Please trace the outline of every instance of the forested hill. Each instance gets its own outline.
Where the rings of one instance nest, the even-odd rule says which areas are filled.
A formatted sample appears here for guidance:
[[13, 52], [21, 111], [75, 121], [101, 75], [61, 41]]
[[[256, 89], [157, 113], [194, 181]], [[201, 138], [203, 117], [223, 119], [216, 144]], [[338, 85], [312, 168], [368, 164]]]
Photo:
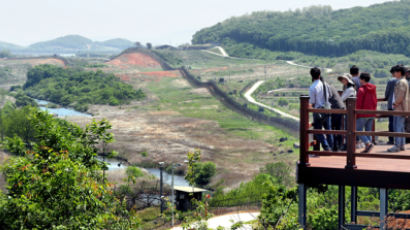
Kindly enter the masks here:
[[209, 43], [220, 43], [224, 46], [232, 48], [237, 56], [246, 56], [246, 49], [255, 48], [264, 48], [274, 51], [297, 51], [309, 54], [325, 56], [341, 56], [360, 50], [372, 50], [387, 53], [398, 53], [410, 56], [410, 0], [403, 0], [395, 2], [389, 2], [368, 7], [358, 7], [334, 11], [328, 6], [316, 6], [294, 11], [284, 12], [256, 12], [249, 15], [232, 18], [208, 28], [202, 29], [193, 36], [192, 44]]

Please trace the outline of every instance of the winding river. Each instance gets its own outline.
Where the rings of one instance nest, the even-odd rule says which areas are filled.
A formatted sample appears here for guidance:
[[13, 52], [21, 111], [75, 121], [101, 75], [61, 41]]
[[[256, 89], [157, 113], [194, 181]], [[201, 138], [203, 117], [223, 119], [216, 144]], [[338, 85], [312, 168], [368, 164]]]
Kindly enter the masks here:
[[[48, 108], [47, 105], [51, 103], [44, 100], [40, 100], [36, 99], [37, 104], [38, 104], [40, 109], [44, 111], [48, 111], [50, 114], [54, 114], [58, 117], [81, 116], [86, 117], [92, 117], [92, 115], [90, 114], [77, 111], [71, 108], [66, 108], [62, 107], [56, 108]], [[100, 159], [108, 163], [108, 170], [113, 170], [125, 168], [128, 166], [115, 159], [107, 159], [101, 157]], [[185, 180], [184, 176], [174, 175], [174, 186], [189, 186], [189, 183]], [[157, 168], [145, 168], [146, 171], [151, 174], [158, 178], [160, 177], [160, 170]], [[171, 185], [172, 181], [172, 175], [164, 171], [163, 172], [163, 177], [164, 183]]]

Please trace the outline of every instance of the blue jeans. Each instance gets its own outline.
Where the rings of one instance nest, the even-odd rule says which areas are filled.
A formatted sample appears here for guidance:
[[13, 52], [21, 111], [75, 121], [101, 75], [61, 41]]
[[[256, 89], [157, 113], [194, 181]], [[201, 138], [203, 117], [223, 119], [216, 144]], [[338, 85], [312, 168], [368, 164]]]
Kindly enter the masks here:
[[[323, 127], [326, 130], [331, 130], [331, 119], [330, 115], [324, 115], [324, 119], [319, 119], [319, 115], [318, 114], [314, 114], [314, 121], [313, 123], [314, 129], [322, 130]], [[325, 150], [329, 150], [332, 145], [333, 147], [333, 135], [326, 135], [326, 139], [324, 134], [315, 134], [315, 138], [321, 143], [323, 149]]]
[[[404, 130], [405, 124], [405, 117], [399, 116], [394, 116], [393, 119], [394, 132], [405, 132], [405, 128]], [[405, 138], [403, 137], [395, 137], [395, 146], [400, 147], [404, 146], [405, 144]]]
[[[366, 131], [372, 131], [373, 126], [373, 122], [374, 118], [370, 117], [365, 117], [361, 118], [358, 118], [356, 122], [356, 130], [359, 131], [363, 131], [364, 128], [365, 130]], [[371, 143], [371, 137], [369, 136], [359, 136], [360, 139], [363, 143], [367, 144]]]

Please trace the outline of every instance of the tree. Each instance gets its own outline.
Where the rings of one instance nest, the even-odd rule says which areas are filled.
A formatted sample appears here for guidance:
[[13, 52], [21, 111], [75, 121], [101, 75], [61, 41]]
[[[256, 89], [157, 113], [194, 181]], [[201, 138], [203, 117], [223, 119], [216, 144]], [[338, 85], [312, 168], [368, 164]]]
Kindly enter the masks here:
[[[109, 104], [115, 106], [129, 103], [132, 100], [140, 100], [146, 96], [141, 89], [135, 90], [132, 86], [122, 82], [112, 74], [105, 73], [99, 70], [95, 71], [86, 71], [79, 69], [69, 68], [65, 68], [49, 65], [39, 65], [29, 70], [27, 74], [27, 80], [23, 87], [25, 97], [27, 95], [33, 98], [43, 99], [66, 106], [71, 106], [80, 111], [86, 111], [88, 108], [88, 104]], [[23, 99], [28, 99], [23, 97], [19, 96]]]
[[[105, 164], [96, 159], [97, 143], [112, 141], [112, 135], [106, 131], [111, 127], [107, 121], [93, 122], [84, 130], [66, 121], [54, 117], [33, 107], [16, 108], [6, 107], [1, 111], [6, 125], [6, 136], [13, 134], [12, 138], [7, 137], [6, 148], [10, 151], [20, 155], [20, 157], [14, 157], [2, 168], [7, 184], [7, 190], [4, 194], [0, 194], [0, 226], [6, 229], [123, 229], [137, 228], [138, 223], [117, 198], [112, 195], [111, 188], [107, 183], [101, 169]], [[21, 133], [13, 127], [21, 124], [17, 120], [27, 121], [25, 125], [30, 132]], [[29, 145], [22, 140], [29, 140]]]
[[188, 152], [187, 157], [188, 157], [188, 161], [187, 172], [185, 178], [191, 185], [198, 185], [203, 186], [209, 184], [211, 178], [215, 175], [216, 171], [216, 165], [212, 162], [200, 162], [201, 157], [201, 153], [200, 150], [196, 150], [193, 152]]
[[204, 186], [210, 183], [212, 177], [215, 175], [216, 171], [216, 165], [212, 162], [198, 162], [200, 163], [196, 163], [194, 167], [195, 175], [195, 184], [202, 186]]
[[278, 101], [278, 104], [281, 106], [287, 106], [288, 105], [288, 101], [286, 99], [282, 98], [281, 97]]
[[0, 53], [0, 58], [7, 58], [11, 57], [11, 55], [10, 51], [6, 50], [1, 50]]
[[272, 181], [268, 179], [267, 184], [268, 191], [264, 195], [262, 201], [261, 213], [259, 217], [259, 222], [261, 226], [265, 229], [286, 229], [290, 230], [294, 229], [298, 229], [297, 217], [294, 213], [296, 204], [296, 189], [287, 190], [282, 186], [276, 184]]
[[282, 185], [289, 186], [293, 185], [294, 183], [294, 178], [291, 176], [292, 170], [290, 166], [283, 162], [277, 162], [275, 163], [270, 163], [266, 165], [262, 170], [261, 168], [261, 173], [265, 173], [270, 175], [277, 179], [277, 182]]
[[[219, 43], [227, 49], [232, 56], [269, 59], [269, 51], [295, 51], [318, 56], [343, 56], [361, 50], [372, 50], [387, 53], [396, 53], [410, 55], [409, 43], [410, 39], [408, 16], [410, 5], [408, 1], [398, 1], [362, 8], [354, 8], [347, 10], [340, 10], [334, 11], [328, 6], [314, 6], [302, 10], [290, 12], [257, 12], [240, 17], [230, 18], [223, 22], [201, 30], [194, 34], [192, 44]], [[389, 28], [395, 28], [392, 32]]]
[[147, 43], [146, 45], [147, 49], [152, 49], [152, 44], [151, 43]]

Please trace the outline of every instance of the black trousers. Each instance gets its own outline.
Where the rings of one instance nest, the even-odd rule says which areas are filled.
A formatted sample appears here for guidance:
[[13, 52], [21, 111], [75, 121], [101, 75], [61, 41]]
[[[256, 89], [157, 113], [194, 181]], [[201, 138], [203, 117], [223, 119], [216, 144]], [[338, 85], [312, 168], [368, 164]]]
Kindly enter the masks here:
[[[393, 121], [393, 116], [389, 116], [389, 122], [388, 126], [389, 132], [394, 132]], [[394, 137], [388, 137], [389, 142], [394, 144]]]
[[[334, 130], [342, 130], [342, 123], [343, 115], [341, 114], [332, 114], [331, 117], [331, 129]], [[341, 135], [334, 135], [334, 139], [333, 146], [330, 146], [334, 149], [332, 150], [337, 150], [341, 148], [343, 145], [343, 136]]]

